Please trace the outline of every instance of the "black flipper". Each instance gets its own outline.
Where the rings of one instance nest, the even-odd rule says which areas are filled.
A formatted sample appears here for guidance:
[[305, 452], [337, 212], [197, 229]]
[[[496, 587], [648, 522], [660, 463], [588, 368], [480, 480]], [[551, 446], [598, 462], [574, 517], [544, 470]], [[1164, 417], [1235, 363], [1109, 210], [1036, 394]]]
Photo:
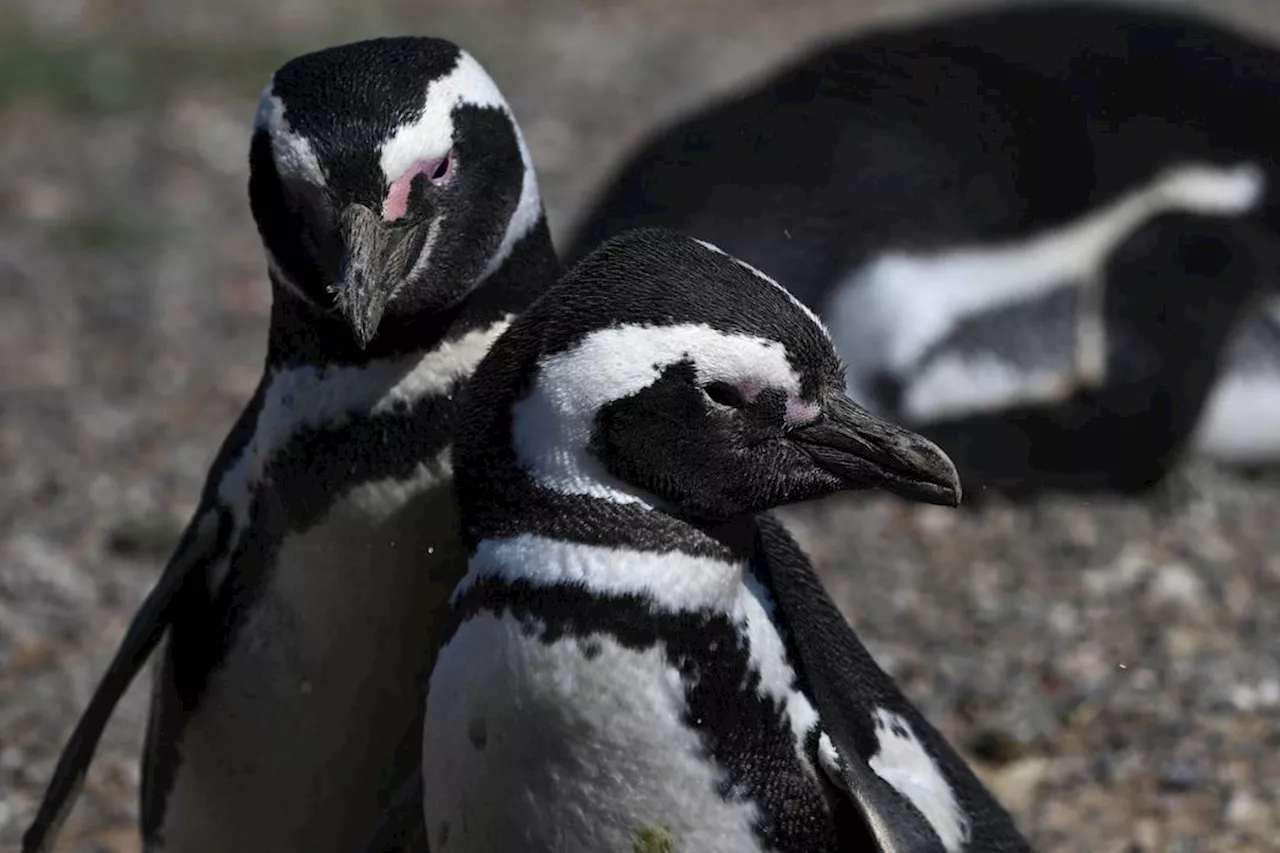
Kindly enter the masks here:
[[853, 742], [843, 732], [824, 728], [824, 735], [829, 738], [836, 751], [832, 762], [820, 761], [820, 765], [834, 784], [848, 795], [856, 810], [883, 853], [948, 853], [941, 840], [918, 811], [873, 771], [861, 758]]
[[134, 617], [115, 655], [63, 750], [37, 814], [23, 836], [21, 853], [45, 853], [51, 846], [78, 795], [101, 736], [117, 704], [150, 656], [173, 620], [174, 603], [188, 577], [199, 576], [218, 557], [228, 541], [227, 529], [231, 525], [215, 509], [206, 505], [197, 514], [185, 531], [173, 556]]
[[428, 853], [429, 848], [422, 808], [423, 804], [423, 779], [420, 765], [406, 780], [399, 791], [387, 806], [371, 839], [365, 848], [365, 853]]
[[1006, 811], [935, 728], [917, 710], [869, 654], [826, 591], [807, 557], [781, 523], [771, 517], [761, 517], [754, 570], [773, 598], [776, 622], [782, 627], [795, 668], [818, 713], [822, 732], [829, 738], [838, 756], [834, 762], [822, 761], [837, 788], [844, 790], [885, 853], [933, 853], [945, 850], [942, 839], [917, 808], [871, 769], [869, 763], [878, 749], [875, 710], [884, 709], [903, 718], [944, 775], [968, 823], [967, 849], [1007, 853], [1031, 849]]

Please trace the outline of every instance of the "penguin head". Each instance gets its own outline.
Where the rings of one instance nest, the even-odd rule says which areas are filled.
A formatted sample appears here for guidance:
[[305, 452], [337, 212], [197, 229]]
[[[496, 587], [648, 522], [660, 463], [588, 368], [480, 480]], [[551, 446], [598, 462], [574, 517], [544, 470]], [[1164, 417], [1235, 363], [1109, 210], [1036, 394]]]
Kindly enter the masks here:
[[[687, 518], [715, 523], [844, 490], [883, 489], [912, 500], [951, 505], [960, 501], [957, 474], [947, 455], [925, 438], [870, 413], [846, 395], [843, 368], [825, 328], [813, 314], [772, 279], [710, 245], [673, 232], [644, 229], [619, 234], [582, 260], [506, 331], [474, 375], [468, 419], [460, 433], [458, 469], [484, 462], [506, 438], [516, 467], [542, 489], [625, 502], [642, 502]], [[482, 413], [505, 410], [510, 419], [494, 427]]]
[[355, 42], [296, 57], [277, 70], [261, 97], [251, 142], [249, 196], [276, 285], [320, 312], [341, 314], [359, 347], [367, 346], [384, 324], [453, 306], [494, 269], [542, 216], [531, 160], [517, 125], [495, 83], [473, 57], [450, 42], [434, 38], [400, 37]]

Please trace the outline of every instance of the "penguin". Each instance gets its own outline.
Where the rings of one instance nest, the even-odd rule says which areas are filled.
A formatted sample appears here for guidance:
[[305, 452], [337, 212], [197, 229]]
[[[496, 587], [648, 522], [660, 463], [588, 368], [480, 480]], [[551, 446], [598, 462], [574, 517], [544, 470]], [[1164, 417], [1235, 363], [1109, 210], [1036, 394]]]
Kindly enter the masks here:
[[[1119, 384], [1104, 305], [1122, 281], [1105, 275], [1109, 260], [1145, 224], [1164, 215], [1185, 214], [1252, 227], [1276, 237], [1280, 220], [1271, 134], [1280, 124], [1280, 53], [1272, 46], [1192, 13], [1128, 5], [1075, 2], [1005, 5], [883, 27], [823, 45], [738, 90], [656, 129], [623, 161], [580, 217], [563, 258], [570, 265], [608, 236], [630, 227], [666, 226], [707, 239], [780, 279], [824, 318], [849, 369], [850, 393], [874, 410], [930, 435], [932, 426], [970, 416], [981, 423], [999, 422], [1024, 445], [1019, 413], [1031, 404], [1062, 433], [1074, 422], [1083, 398], [1114, 398]], [[1016, 368], [992, 378], [966, 373], [943, 385], [912, 382], [972, 322], [1030, 344], [1018, 349], [1010, 339], [995, 357]], [[1009, 481], [1024, 490], [1073, 489], [1077, 480], [1052, 474], [1100, 446], [1091, 435], [1045, 470], [989, 470], [958, 446], [947, 448], [964, 471], [968, 495]], [[1180, 438], [1212, 456], [1220, 411], [1248, 420], [1267, 415], [1266, 402], [1224, 391], [1234, 405], [1199, 410]], [[1184, 406], [1200, 398], [1195, 382], [1177, 371], [1191, 356], [1179, 352], [1163, 370], [1163, 387]], [[1205, 283], [1250, 307], [1220, 345], [1228, 348], [1256, 312], [1257, 291], [1217, 280]], [[1162, 473], [1157, 437], [1133, 433], [1120, 457], [1147, 456], [1147, 468]], [[1219, 380], [1230, 389], [1253, 374], [1228, 357]], [[1097, 470], [1117, 448], [1109, 442], [1088, 464]], [[1186, 299], [1176, 280], [1169, 283], [1170, 299]], [[1047, 354], [1044, 339], [1063, 342]], [[1247, 441], [1255, 456], [1268, 446]]]
[[470, 563], [451, 600], [457, 623], [430, 673], [420, 785], [427, 833], [433, 850], [472, 853], [525, 850], [583, 853], [878, 850], [908, 853], [1029, 849], [1008, 814], [867, 652], [827, 595], [805, 556], [767, 510], [848, 490], [881, 489], [913, 501], [955, 506], [961, 495], [955, 467], [934, 443], [864, 409], [846, 395], [842, 365], [821, 321], [777, 283], [712, 245], [663, 229], [636, 229], [614, 237], [584, 259], [510, 326], [478, 367], [467, 391], [453, 459]]
[[1227, 354], [1229, 365], [1222, 380], [1212, 387], [1205, 416], [1198, 422], [1192, 442], [1199, 452], [1222, 463], [1251, 468], [1271, 468], [1280, 463], [1280, 296], [1271, 296], [1264, 301], [1261, 311], [1247, 320]]
[[[1142, 496], [1192, 452], [1232, 464], [1255, 464], [1280, 448], [1275, 436], [1280, 428], [1280, 340], [1265, 294], [1280, 278], [1280, 244], [1251, 224], [1177, 213], [1157, 216], [1141, 226], [1106, 260], [1101, 316], [1106, 334], [1105, 385], [1064, 393], [1070, 376], [1064, 356], [1074, 340], [1078, 291], [1069, 288], [981, 315], [961, 324], [930, 350], [897, 393], [896, 410], [907, 412], [910, 420], [928, 422], [920, 431], [953, 453], [965, 484], [979, 483], [1008, 497], [1027, 498], [1048, 486], [1061, 490]], [[1006, 400], [1003, 409], [973, 414], [963, 404], [980, 391]], [[1056, 382], [1064, 395], [1058, 402], [1045, 402]], [[973, 508], [982, 505], [981, 495], [966, 502]], [[1019, 386], [1032, 392], [1018, 399]]]
[[249, 202], [264, 245], [273, 296], [264, 373], [256, 391], [215, 457], [195, 514], [158, 582], [146, 597], [60, 758], [43, 803], [22, 842], [26, 853], [48, 850], [75, 796], [112, 708], [163, 637], [142, 761], [140, 827], [146, 851], [351, 851], [367, 838], [387, 802], [419, 762], [423, 689], [447, 612], [447, 595], [465, 570], [449, 452], [457, 421], [457, 395], [495, 337], [559, 270], [528, 149], [512, 113], [488, 72], [460, 46], [438, 38], [396, 37], [341, 44], [293, 58], [278, 69], [261, 95], [250, 144]]

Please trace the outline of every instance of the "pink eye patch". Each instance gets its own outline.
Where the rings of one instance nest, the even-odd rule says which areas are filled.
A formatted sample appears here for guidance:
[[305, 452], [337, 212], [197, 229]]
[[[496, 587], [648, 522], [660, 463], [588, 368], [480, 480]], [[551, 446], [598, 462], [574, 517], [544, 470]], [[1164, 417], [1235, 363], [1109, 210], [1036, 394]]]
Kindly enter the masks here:
[[391, 183], [382, 205], [382, 218], [388, 222], [397, 220], [405, 215], [407, 211], [409, 197], [414, 179], [420, 175], [425, 175], [435, 184], [439, 184], [448, 178], [452, 171], [452, 153], [448, 152], [443, 157], [418, 161]]
[[821, 407], [817, 402], [803, 400], [797, 397], [788, 396], [785, 406], [784, 421], [788, 426], [797, 426], [812, 422], [818, 418], [821, 413]]

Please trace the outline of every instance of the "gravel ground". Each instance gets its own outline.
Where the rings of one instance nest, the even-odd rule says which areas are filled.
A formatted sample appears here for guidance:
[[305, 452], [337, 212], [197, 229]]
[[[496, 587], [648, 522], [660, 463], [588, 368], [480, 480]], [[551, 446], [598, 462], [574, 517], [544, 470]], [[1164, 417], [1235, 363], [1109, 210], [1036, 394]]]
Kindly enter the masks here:
[[[480, 57], [503, 86], [527, 132], [556, 232], [562, 236], [594, 183], [648, 124], [780, 60], [831, 29], [956, 4], [915, 0], [645, 0], [514, 2], [227, 0], [201, 7], [151, 0], [8, 0], [0, 15], [0, 471], [0, 850], [14, 850], [65, 738], [190, 511], [213, 451], [253, 386], [263, 352], [268, 287], [244, 196], [246, 135], [258, 91], [277, 62], [295, 52], [378, 33], [425, 32], [454, 38]], [[976, 513], [910, 507], [888, 500], [839, 501], [787, 514], [872, 651], [977, 766], [1042, 851], [1273, 851], [1280, 836], [1280, 486], [1195, 465], [1148, 502], [1047, 499], [1030, 506], [992, 505]], [[146, 685], [137, 684], [108, 731], [59, 851], [136, 851], [136, 787]], [[1200, 0], [1239, 21], [1280, 36], [1280, 2]]]

